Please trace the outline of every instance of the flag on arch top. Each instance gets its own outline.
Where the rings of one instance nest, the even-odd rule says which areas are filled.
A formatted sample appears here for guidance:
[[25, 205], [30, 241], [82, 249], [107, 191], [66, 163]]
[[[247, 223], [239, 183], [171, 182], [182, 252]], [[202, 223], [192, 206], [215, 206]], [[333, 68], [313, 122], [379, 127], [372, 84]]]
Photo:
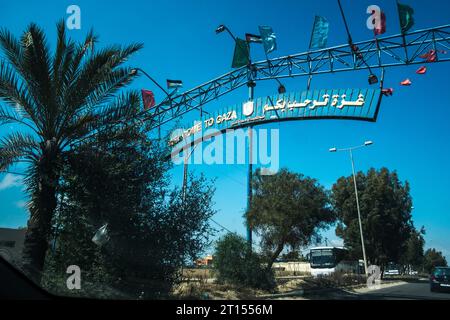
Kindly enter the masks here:
[[382, 89], [382, 94], [386, 96], [392, 96], [394, 92], [394, 89], [392, 88], [384, 88], [386, 89]]
[[403, 4], [397, 2], [398, 11], [399, 15], [401, 30], [402, 34], [403, 34], [410, 30], [413, 26], [415, 22], [414, 19], [414, 10], [411, 6]]
[[235, 48], [232, 63], [232, 68], [239, 68], [245, 66], [250, 63], [250, 47], [248, 42], [239, 38], [237, 38], [235, 44]]
[[183, 86], [183, 84], [181, 80], [171, 80], [167, 79], [167, 88], [169, 89], [178, 88]]
[[406, 79], [400, 83], [402, 86], [410, 86], [412, 83], [410, 79]]
[[260, 33], [266, 54], [276, 50], [277, 48], [276, 36], [271, 27], [267, 26], [259, 26]]
[[426, 73], [427, 71], [427, 67], [423, 66], [419, 68], [416, 72], [417, 74], [421, 74], [422, 75]]
[[384, 12], [382, 11], [381, 10], [380, 16], [380, 20], [378, 24], [378, 25], [375, 26], [374, 31], [375, 36], [384, 34], [386, 31], [386, 16]]
[[319, 16], [316, 16], [315, 19], [313, 26], [313, 29], [311, 37], [309, 49], [322, 49], [326, 47], [328, 38], [329, 28], [329, 23], [327, 19], [323, 17]]
[[436, 62], [437, 60], [437, 51], [435, 50], [431, 50], [426, 53], [427, 54], [420, 55], [420, 57], [428, 62]]
[[154, 94], [152, 91], [143, 89], [141, 91], [143, 103], [144, 105], [144, 110], [147, 110], [153, 108], [155, 105], [155, 101]]
[[249, 43], [261, 43], [263, 42], [261, 36], [248, 33], [246, 33], [246, 41]]

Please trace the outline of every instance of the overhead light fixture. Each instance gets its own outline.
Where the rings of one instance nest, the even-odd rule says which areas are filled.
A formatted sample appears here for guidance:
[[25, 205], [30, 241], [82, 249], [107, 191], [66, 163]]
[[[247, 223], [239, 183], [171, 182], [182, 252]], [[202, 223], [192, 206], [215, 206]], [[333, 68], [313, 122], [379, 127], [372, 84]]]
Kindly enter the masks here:
[[378, 79], [376, 75], [372, 74], [370, 74], [368, 80], [369, 84], [372, 85], [378, 83]]
[[215, 31], [217, 35], [218, 34], [226, 30], [226, 26], [224, 25], [219, 25], [216, 29]]
[[286, 89], [284, 85], [283, 84], [279, 84], [281, 85], [278, 87], [278, 92], [279, 94], [283, 94], [286, 93]]

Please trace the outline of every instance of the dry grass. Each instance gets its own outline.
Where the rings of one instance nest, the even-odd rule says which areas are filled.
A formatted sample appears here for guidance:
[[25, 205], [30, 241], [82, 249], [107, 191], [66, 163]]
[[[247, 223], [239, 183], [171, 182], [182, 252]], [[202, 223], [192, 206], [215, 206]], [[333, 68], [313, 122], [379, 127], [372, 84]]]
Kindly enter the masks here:
[[[262, 296], [267, 297], [273, 294], [266, 291], [234, 286], [233, 285], [216, 283], [213, 280], [214, 275], [213, 270], [207, 269], [185, 269], [183, 272], [184, 281], [173, 290], [173, 296], [180, 299], [201, 299], [224, 300], [257, 299]], [[286, 271], [277, 271], [275, 276], [279, 277], [302, 276], [302, 278], [288, 279], [278, 278], [275, 293], [288, 293], [300, 290], [310, 290], [328, 288], [336, 288], [347, 287], [365, 283], [364, 277], [357, 275], [338, 273], [333, 274], [329, 276], [314, 278], [303, 273]]]
[[200, 299], [223, 300], [239, 300], [246, 299], [248, 300], [255, 299], [259, 296], [268, 293], [263, 291], [246, 288], [238, 287], [226, 284], [199, 282], [184, 282], [175, 288], [173, 293], [177, 298], [184, 299]]
[[203, 268], [195, 268], [197, 269], [191, 268], [193, 269], [183, 269], [182, 274], [183, 279], [188, 280], [186, 281], [193, 280], [199, 280], [208, 279], [213, 277], [213, 272], [211, 269]]
[[340, 273], [338, 272], [331, 275], [314, 278], [309, 278], [305, 279], [305, 289], [330, 288], [338, 288], [351, 286], [358, 285], [362, 284], [366, 282], [365, 277], [361, 275]]

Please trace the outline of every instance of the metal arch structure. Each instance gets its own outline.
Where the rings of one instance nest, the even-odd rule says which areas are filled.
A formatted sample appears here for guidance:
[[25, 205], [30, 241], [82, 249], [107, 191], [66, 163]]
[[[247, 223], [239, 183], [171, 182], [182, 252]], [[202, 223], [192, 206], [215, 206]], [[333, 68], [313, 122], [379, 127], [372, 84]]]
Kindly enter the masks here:
[[253, 63], [249, 65], [232, 71], [178, 95], [168, 97], [152, 109], [142, 113], [142, 120], [151, 120], [150, 128], [154, 129], [191, 111], [199, 108], [213, 100], [253, 81], [299, 77], [368, 69], [375, 69], [399, 66], [430, 63], [419, 57], [430, 50], [437, 50], [437, 58], [435, 62], [450, 62], [450, 56], [441, 55], [439, 50], [450, 50], [450, 24], [442, 26], [420, 30], [406, 34], [401, 34], [354, 43], [359, 49], [356, 53], [349, 44], [276, 58]]

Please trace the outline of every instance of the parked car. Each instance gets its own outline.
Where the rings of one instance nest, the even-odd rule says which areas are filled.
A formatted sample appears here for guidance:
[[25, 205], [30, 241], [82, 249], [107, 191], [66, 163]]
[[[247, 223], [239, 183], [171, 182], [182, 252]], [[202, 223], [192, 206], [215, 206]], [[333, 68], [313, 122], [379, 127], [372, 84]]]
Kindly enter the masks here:
[[448, 267], [436, 267], [432, 272], [430, 276], [430, 289], [432, 292], [441, 291], [450, 291], [450, 268]]
[[400, 266], [398, 264], [391, 262], [387, 264], [387, 266], [384, 273], [386, 275], [400, 275]]

